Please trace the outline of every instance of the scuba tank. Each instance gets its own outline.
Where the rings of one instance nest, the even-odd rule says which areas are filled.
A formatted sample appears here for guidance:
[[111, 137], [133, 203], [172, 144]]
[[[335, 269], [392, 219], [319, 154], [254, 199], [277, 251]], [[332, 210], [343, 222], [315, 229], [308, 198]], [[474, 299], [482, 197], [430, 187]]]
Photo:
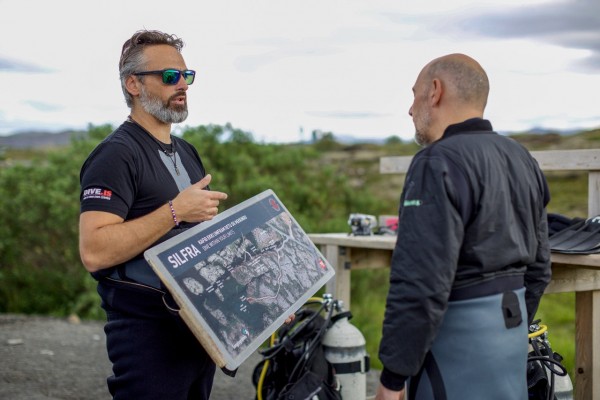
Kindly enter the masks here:
[[529, 349], [527, 371], [527, 379], [529, 399], [536, 400], [573, 400], [573, 386], [570, 378], [565, 368], [561, 363], [563, 358], [560, 354], [553, 351], [548, 340], [547, 326], [540, 324], [541, 320], [536, 320], [529, 327]]
[[366, 341], [360, 330], [350, 323], [349, 320], [352, 316], [350, 312], [346, 311], [342, 311], [343, 305], [339, 300], [336, 305], [340, 312], [332, 317], [332, 324], [326, 333], [322, 341], [325, 357], [332, 365], [341, 387], [341, 395], [344, 400], [363, 400], [366, 398], [367, 386], [366, 382], [367, 374], [370, 368], [370, 359], [366, 351]]
[[324, 294], [322, 298], [312, 297], [297, 313], [293, 323], [283, 326], [271, 336], [269, 347], [260, 351], [264, 358], [254, 369], [252, 380], [256, 389], [256, 400], [297, 400], [301, 399], [322, 400], [364, 400], [366, 396], [366, 373], [369, 369], [369, 358], [365, 350], [366, 341], [358, 329], [348, 322], [352, 313], [342, 310], [342, 301], [334, 300], [332, 294]]

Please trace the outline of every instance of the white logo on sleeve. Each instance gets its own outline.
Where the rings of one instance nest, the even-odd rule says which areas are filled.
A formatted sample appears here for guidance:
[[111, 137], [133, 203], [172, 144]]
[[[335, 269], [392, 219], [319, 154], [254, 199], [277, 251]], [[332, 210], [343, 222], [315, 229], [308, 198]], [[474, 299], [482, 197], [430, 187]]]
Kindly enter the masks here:
[[82, 200], [97, 199], [107, 200], [111, 200], [112, 195], [112, 191], [107, 189], [97, 188], [88, 188], [90, 189], [85, 189], [83, 192]]

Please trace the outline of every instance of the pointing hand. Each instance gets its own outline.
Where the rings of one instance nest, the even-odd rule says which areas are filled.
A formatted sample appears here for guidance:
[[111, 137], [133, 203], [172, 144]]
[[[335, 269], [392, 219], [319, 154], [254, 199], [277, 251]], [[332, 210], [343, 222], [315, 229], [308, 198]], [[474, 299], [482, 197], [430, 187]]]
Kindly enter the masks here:
[[206, 188], [212, 180], [212, 176], [208, 173], [203, 179], [187, 188], [178, 195], [173, 201], [173, 207], [179, 220], [189, 222], [199, 222], [209, 220], [213, 218], [217, 215], [220, 201], [228, 198], [227, 194], [222, 192], [206, 190]]

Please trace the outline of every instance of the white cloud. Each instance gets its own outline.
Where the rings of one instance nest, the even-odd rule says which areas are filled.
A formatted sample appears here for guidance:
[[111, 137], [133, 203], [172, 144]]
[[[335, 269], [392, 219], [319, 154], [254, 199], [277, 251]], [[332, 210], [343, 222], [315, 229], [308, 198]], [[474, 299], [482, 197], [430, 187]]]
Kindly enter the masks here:
[[[187, 125], [232, 123], [236, 127], [253, 132], [257, 141], [295, 141], [308, 138], [312, 130], [330, 131], [334, 134], [384, 138], [394, 134], [409, 140], [415, 131], [407, 111], [412, 101], [411, 87], [421, 67], [434, 57], [453, 52], [466, 52], [480, 61], [490, 76], [492, 89], [487, 114], [498, 130], [523, 130], [535, 126], [562, 128], [600, 126], [600, 115], [591, 96], [598, 92], [600, 83], [595, 64], [600, 60], [594, 40], [600, 28], [574, 33], [565, 28], [542, 35], [522, 29], [509, 34], [499, 29], [523, 18], [510, 12], [525, 7], [529, 10], [559, 10], [565, 2], [542, 0], [474, 0], [402, 2], [381, 0], [369, 1], [253, 1], [233, 0], [221, 2], [199, 1], [176, 6], [157, 1], [124, 1], [26, 0], [15, 2], [1, 1], [0, 34], [4, 39], [0, 43], [0, 134], [30, 127], [84, 127], [88, 124], [120, 123], [127, 114], [118, 79], [117, 67], [121, 45], [135, 30], [146, 28], [175, 33], [186, 41], [183, 53], [189, 67], [198, 70], [197, 78], [189, 93], [190, 116]], [[495, 23], [495, 34], [486, 33], [484, 29], [465, 29], [465, 19], [478, 17], [483, 27], [487, 18]], [[563, 16], [579, 22], [577, 8]], [[561, 26], [575, 26], [566, 21]]]

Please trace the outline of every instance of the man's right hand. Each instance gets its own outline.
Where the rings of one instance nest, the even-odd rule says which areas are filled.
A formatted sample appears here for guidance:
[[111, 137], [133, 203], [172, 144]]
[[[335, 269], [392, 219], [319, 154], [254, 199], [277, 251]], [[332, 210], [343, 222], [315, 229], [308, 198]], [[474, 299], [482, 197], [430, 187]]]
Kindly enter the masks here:
[[208, 173], [203, 179], [187, 188], [178, 195], [172, 202], [178, 221], [195, 222], [200, 222], [210, 220], [218, 214], [218, 207], [221, 200], [226, 200], [228, 196], [226, 193], [215, 191], [206, 190], [206, 188], [212, 180], [212, 176]]
[[387, 388], [380, 384], [379, 385], [376, 393], [375, 400], [404, 400], [405, 396], [405, 388], [400, 391], [393, 391]]

